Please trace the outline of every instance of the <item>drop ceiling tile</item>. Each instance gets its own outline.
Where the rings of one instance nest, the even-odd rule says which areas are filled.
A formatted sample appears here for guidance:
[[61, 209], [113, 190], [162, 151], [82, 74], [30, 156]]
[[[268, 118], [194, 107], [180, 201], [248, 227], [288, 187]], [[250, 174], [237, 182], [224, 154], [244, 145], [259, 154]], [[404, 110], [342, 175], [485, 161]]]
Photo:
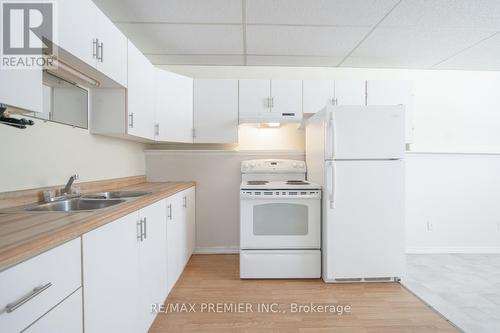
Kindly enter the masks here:
[[374, 26], [399, 0], [338, 0], [334, 1], [330, 0], [246, 0], [246, 22], [252, 24], [289, 24], [312, 25], [333, 25], [356, 26]]
[[124, 33], [143, 53], [152, 54], [243, 54], [243, 46], [242, 27], [233, 25], [200, 25], [178, 24], [133, 24], [127, 23], [117, 25]]
[[355, 57], [389, 58], [409, 58], [407, 59], [421, 58], [428, 62], [426, 66], [431, 66], [448, 57], [492, 34], [492, 31], [457, 29], [441, 29], [436, 31], [411, 27], [409, 28], [383, 28], [379, 27], [373, 31], [370, 35], [351, 55]]
[[153, 64], [158, 66], [165, 65], [218, 65], [237, 66], [244, 65], [244, 55], [151, 55], [145, 54]]
[[325, 57], [303, 56], [274, 56], [252, 55], [247, 55], [247, 65], [260, 66], [299, 66], [316, 67], [320, 66], [325, 67], [333, 67], [338, 65], [343, 58], [341, 57]]
[[475, 70], [500, 70], [500, 34], [498, 34], [493, 37], [486, 40], [469, 49], [462, 52], [441, 63], [434, 67], [438, 69], [452, 69]]
[[425, 27], [429, 29], [453, 28], [470, 29], [489, 29], [500, 30], [500, 0], [403, 0], [380, 25], [382, 27]]
[[242, 23], [242, 0], [139, 0], [93, 0], [112, 21], [127, 22], [159, 22], [182, 23]]
[[333, 27], [281, 26], [247, 26], [246, 30], [247, 54], [256, 55], [299, 55], [322, 56], [332, 56], [341, 57], [349, 53], [354, 47], [368, 32], [371, 28], [361, 27]]
[[395, 57], [387, 56], [380, 57], [370, 56], [360, 57], [350, 56], [342, 63], [341, 67], [360, 68], [402, 68], [425, 69], [429, 68], [429, 64], [433, 63], [435, 57], [429, 56], [422, 57], [412, 56]]

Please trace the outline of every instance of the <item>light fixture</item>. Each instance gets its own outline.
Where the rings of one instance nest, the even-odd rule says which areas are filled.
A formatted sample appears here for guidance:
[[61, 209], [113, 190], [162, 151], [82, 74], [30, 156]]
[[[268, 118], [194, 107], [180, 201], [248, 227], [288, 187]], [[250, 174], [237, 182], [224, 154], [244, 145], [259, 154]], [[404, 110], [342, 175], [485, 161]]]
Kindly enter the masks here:
[[48, 72], [59, 77], [61, 77], [90, 88], [97, 88], [102, 84], [98, 80], [89, 76], [81, 71], [70, 65], [58, 59], [52, 59], [51, 67], [43, 69]]
[[260, 123], [259, 128], [279, 128], [281, 125], [281, 123], [277, 122], [270, 122], [268, 123]]

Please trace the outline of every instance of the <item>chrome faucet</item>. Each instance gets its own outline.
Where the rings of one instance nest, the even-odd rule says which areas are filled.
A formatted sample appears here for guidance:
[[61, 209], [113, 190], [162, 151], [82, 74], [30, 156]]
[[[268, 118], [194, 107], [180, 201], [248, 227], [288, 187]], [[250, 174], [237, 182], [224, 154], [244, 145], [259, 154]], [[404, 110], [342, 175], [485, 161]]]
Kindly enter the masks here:
[[75, 180], [78, 180], [79, 176], [76, 174], [75, 174], [71, 176], [65, 186], [62, 190], [61, 193], [62, 195], [66, 195], [71, 194], [71, 189], [72, 185]]
[[[72, 188], [73, 182], [79, 178], [77, 174], [75, 174], [70, 177], [67, 183], [64, 188], [62, 188], [58, 191], [55, 189], [51, 189], [43, 191], [43, 194], [44, 202], [51, 202], [68, 199], [77, 197], [81, 196], [79, 190], [76, 191], [76, 193], [72, 193]], [[59, 191], [59, 196], [57, 196], [57, 195]]]

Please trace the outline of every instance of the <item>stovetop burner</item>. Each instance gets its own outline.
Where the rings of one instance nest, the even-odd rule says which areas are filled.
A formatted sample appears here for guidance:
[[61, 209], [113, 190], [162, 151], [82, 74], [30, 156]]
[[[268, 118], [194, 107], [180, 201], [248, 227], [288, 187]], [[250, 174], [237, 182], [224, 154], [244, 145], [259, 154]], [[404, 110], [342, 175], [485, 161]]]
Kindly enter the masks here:
[[246, 182], [248, 183], [246, 184], [251, 185], [265, 185], [269, 183], [268, 181], [252, 180]]
[[299, 180], [288, 180], [286, 183], [286, 184], [291, 185], [308, 185], [309, 183], [305, 181]]

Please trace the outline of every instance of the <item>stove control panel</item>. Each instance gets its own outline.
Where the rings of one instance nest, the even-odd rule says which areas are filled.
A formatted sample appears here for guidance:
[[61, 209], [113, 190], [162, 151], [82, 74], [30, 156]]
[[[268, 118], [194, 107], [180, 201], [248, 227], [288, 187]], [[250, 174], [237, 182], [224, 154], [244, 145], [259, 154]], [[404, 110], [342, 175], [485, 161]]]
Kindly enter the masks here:
[[306, 173], [306, 165], [304, 161], [297, 160], [275, 159], [258, 159], [256, 160], [249, 160], [241, 162], [241, 172], [244, 173]]

